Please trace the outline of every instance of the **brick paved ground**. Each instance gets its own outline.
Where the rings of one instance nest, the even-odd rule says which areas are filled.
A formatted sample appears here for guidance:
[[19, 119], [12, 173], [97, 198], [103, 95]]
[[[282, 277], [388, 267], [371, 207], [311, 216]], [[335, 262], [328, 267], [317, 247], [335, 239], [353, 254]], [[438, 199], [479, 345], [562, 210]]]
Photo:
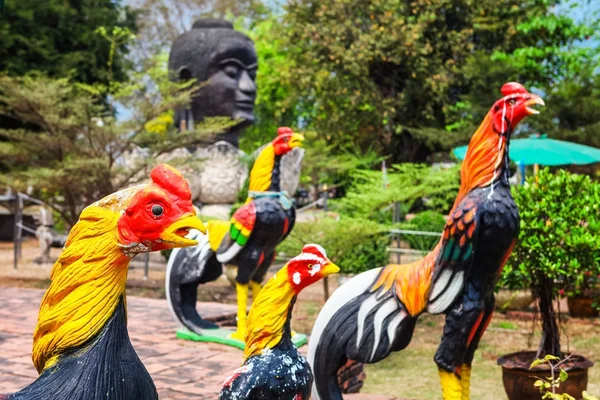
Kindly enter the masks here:
[[[216, 399], [222, 382], [241, 363], [242, 351], [228, 347], [214, 344], [197, 343], [175, 339], [176, 324], [171, 318], [166, 301], [128, 296], [128, 326], [132, 343], [154, 380], [161, 399]], [[0, 392], [14, 392], [24, 387], [38, 377], [31, 360], [32, 333], [35, 326], [39, 304], [44, 292], [37, 289], [0, 287]], [[213, 303], [202, 303], [203, 315], [231, 311], [232, 306]], [[360, 395], [346, 396], [347, 400], [388, 400], [388, 397]]]

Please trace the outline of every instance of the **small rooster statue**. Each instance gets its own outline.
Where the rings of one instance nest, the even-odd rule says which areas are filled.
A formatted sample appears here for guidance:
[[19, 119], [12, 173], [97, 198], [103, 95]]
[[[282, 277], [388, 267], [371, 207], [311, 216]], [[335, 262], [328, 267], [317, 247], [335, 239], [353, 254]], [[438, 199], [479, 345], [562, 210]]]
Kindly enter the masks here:
[[216, 328], [214, 324], [202, 319], [196, 309], [197, 285], [217, 279], [222, 274], [222, 264], [229, 264], [238, 266], [236, 285], [238, 307], [237, 320], [237, 330], [230, 336], [243, 342], [246, 327], [248, 292], [251, 285], [254, 298], [259, 294], [263, 278], [275, 255], [275, 248], [292, 230], [295, 220], [295, 207], [286, 193], [280, 190], [280, 164], [282, 156], [301, 145], [304, 138], [302, 134], [294, 133], [290, 128], [280, 127], [276, 138], [261, 150], [250, 173], [248, 197], [246, 203], [235, 212], [230, 221], [213, 220], [208, 222], [208, 239], [201, 240], [198, 246], [173, 252], [170, 257], [167, 269], [166, 291], [169, 303], [176, 319], [193, 332], [201, 334], [203, 329]]
[[219, 400], [309, 400], [313, 379], [312, 372], [306, 360], [299, 353], [292, 343], [290, 323], [293, 306], [300, 291], [324, 277], [339, 272], [339, 268], [328, 259], [323, 248], [315, 244], [309, 244], [304, 246], [301, 254], [292, 259], [268, 281], [254, 302], [248, 316], [248, 327], [245, 338], [246, 345], [243, 366], [224, 382]]
[[106, 197], [84, 209], [69, 235], [64, 250], [52, 269], [50, 286], [42, 301], [33, 340], [33, 362], [40, 375], [34, 382], [17, 393], [0, 396], [4, 400], [82, 400], [105, 399], [127, 400], [140, 399], [159, 399], [153, 382], [130, 342], [126, 326], [125, 286], [130, 258], [140, 253], [193, 245], [196, 241], [185, 238], [191, 228], [205, 233], [205, 227], [195, 214], [188, 185], [184, 178], [172, 167], [162, 164], [150, 171], [151, 183], [122, 190]]
[[493, 291], [496, 281], [514, 246], [519, 230], [518, 210], [511, 195], [508, 180], [508, 149], [511, 132], [525, 116], [539, 113], [530, 106], [544, 104], [541, 98], [528, 92], [520, 83], [506, 83], [501, 90], [503, 97], [494, 104], [471, 140], [461, 170], [461, 185], [440, 242], [425, 258], [407, 265], [390, 265], [362, 273], [338, 289], [327, 302], [318, 317], [312, 332], [308, 357], [315, 374], [314, 400], [337, 400], [342, 399], [335, 372], [349, 359], [372, 364], [386, 358], [391, 352], [404, 349], [410, 342], [417, 318], [423, 312], [447, 315], [441, 342], [434, 359], [438, 367], [444, 400], [469, 400], [471, 365], [475, 351], [491, 317], [495, 301]]

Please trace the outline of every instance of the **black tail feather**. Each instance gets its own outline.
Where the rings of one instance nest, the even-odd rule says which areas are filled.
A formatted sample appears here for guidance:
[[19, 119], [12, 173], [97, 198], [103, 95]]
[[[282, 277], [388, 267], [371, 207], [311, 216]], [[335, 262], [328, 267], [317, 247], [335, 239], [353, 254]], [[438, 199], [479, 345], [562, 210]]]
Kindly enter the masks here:
[[[379, 295], [372, 292], [366, 292], [347, 303], [334, 314], [321, 334], [315, 353], [313, 364], [313, 369], [315, 377], [315, 388], [320, 400], [342, 400], [343, 396], [337, 380], [337, 372], [348, 360], [352, 360], [365, 363], [375, 363], [385, 358], [393, 351], [398, 351], [406, 347], [411, 340], [417, 318], [407, 315], [403, 305], [394, 298], [392, 293], [381, 293], [376, 304], [363, 316], [362, 326], [359, 321], [360, 309], [367, 299]], [[388, 330], [389, 325], [393, 323], [393, 338], [391, 344]], [[375, 320], [377, 314], [381, 309], [380, 318], [376, 327]], [[383, 308], [386, 304], [390, 311], [386, 316], [387, 310]], [[359, 335], [359, 325], [363, 327]], [[356, 343], [360, 335], [360, 344]]]
[[216, 280], [222, 273], [222, 265], [216, 258], [215, 254], [210, 250], [208, 242], [194, 247], [181, 249], [171, 255], [167, 272], [167, 293], [170, 306], [176, 319], [187, 328], [196, 333], [201, 334], [203, 329], [212, 329], [219, 327], [215, 324], [202, 318], [196, 308], [198, 285]]

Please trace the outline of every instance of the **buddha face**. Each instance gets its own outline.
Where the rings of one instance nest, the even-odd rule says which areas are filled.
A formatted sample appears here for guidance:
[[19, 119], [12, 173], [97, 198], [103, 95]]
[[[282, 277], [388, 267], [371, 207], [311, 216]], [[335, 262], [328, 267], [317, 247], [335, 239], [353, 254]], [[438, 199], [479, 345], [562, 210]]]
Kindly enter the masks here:
[[256, 86], [255, 81], [257, 69], [257, 56], [252, 42], [233, 37], [221, 40], [212, 53], [208, 55], [210, 59], [206, 69], [208, 80], [206, 84], [194, 99], [192, 106], [194, 116], [229, 116], [233, 119], [240, 120], [245, 124], [251, 124], [254, 120], [253, 109], [256, 96]]

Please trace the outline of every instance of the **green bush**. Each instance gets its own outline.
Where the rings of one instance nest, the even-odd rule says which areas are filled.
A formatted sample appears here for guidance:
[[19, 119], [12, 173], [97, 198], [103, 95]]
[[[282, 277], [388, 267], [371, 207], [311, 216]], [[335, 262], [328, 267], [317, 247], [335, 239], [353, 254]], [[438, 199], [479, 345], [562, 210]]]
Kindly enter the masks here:
[[[438, 212], [432, 211], [425, 211], [415, 215], [415, 217], [409, 221], [401, 224], [401, 228], [407, 230], [412, 230], [426, 232], [432, 232], [441, 233], [443, 230], [446, 223], [444, 216]], [[438, 236], [412, 235], [402, 235], [402, 239], [409, 243], [412, 249], [428, 251], [433, 249], [440, 239]]]
[[374, 220], [384, 223], [391, 223], [391, 212], [382, 212], [394, 202], [400, 202], [404, 210], [430, 210], [445, 214], [451, 209], [459, 187], [459, 167], [441, 169], [419, 164], [398, 164], [389, 169], [387, 175], [387, 185], [384, 184], [383, 174], [379, 171], [363, 170], [356, 170], [351, 172], [352, 184], [344, 198], [338, 199], [331, 202], [332, 209], [349, 216]]
[[513, 188], [513, 194], [521, 216], [520, 232], [517, 244], [501, 276], [500, 285], [512, 289], [530, 288], [539, 304], [542, 321], [543, 334], [537, 357], [540, 358], [547, 354], [555, 354], [562, 355], [560, 348], [560, 332], [553, 302], [558, 295], [567, 292], [582, 293], [596, 285], [600, 269], [600, 184], [591, 180], [588, 176], [574, 174], [561, 170], [554, 174], [546, 169], [539, 173], [535, 181], [530, 181], [524, 186]]
[[527, 288], [538, 283], [536, 277], [540, 274], [554, 281], [553, 291], [555, 295], [571, 290], [574, 294], [580, 294], [596, 282], [600, 271], [600, 183], [592, 181], [589, 176], [573, 174], [560, 169], [555, 175], [546, 169], [538, 174], [537, 183], [530, 182], [526, 185], [513, 188], [513, 195], [518, 206], [521, 220], [519, 239], [501, 277], [500, 285], [512, 289]]
[[299, 254], [304, 245], [310, 243], [320, 244], [326, 251], [330, 259], [340, 267], [342, 273], [355, 274], [387, 264], [389, 259], [387, 248], [391, 242], [385, 226], [366, 220], [342, 216], [339, 220], [333, 218], [325, 217], [315, 221], [297, 223], [288, 238], [278, 246], [278, 251], [285, 253], [285, 257], [292, 257]]

